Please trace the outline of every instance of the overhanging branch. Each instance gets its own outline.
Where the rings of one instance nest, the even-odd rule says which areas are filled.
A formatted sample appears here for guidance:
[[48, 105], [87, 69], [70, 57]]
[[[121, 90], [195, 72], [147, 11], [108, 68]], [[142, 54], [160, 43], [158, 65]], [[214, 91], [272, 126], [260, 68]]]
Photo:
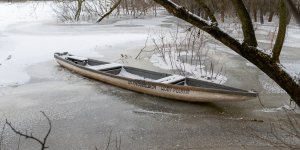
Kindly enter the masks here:
[[[200, 29], [204, 31], [212, 36], [217, 40], [221, 42], [228, 47], [252, 63], [265, 73], [279, 85], [288, 93], [298, 106], [300, 106], [300, 83], [299, 79], [288, 71], [279, 63], [273, 60], [271, 56], [262, 52], [261, 50], [257, 48], [257, 42], [255, 36], [253, 27], [252, 22], [248, 23], [251, 24], [251, 28], [247, 27], [253, 32], [245, 34], [253, 34], [250, 38], [250, 42], [255, 42], [250, 45], [247, 42], [241, 43], [236, 39], [232, 37], [226, 33], [216, 26], [211, 25], [210, 23], [198, 16], [185, 9], [184, 7], [178, 5], [170, 0], [153, 0], [157, 3], [164, 7], [168, 12], [172, 14], [178, 18], [182, 19]], [[233, 1], [242, 2], [241, 0], [231, 0]], [[243, 12], [249, 16], [248, 11]], [[255, 39], [251, 41], [251, 38]]]
[[205, 20], [198, 16], [185, 9], [184, 7], [180, 6], [173, 2], [169, 0], [153, 0], [157, 3], [163, 6], [163, 7], [167, 9], [167, 11], [175, 16], [188, 22], [206, 32], [216, 39], [236, 52], [236, 53], [241, 54], [241, 48], [242, 44], [226, 33], [224, 32], [219, 28], [215, 26], [210, 24]]

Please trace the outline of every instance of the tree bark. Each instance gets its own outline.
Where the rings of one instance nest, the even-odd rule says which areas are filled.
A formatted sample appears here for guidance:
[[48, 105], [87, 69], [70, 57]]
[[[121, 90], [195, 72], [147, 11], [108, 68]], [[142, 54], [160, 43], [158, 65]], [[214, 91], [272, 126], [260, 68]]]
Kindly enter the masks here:
[[74, 21], [79, 21], [82, 9], [82, 5], [85, 0], [77, 0], [77, 8], [78, 6], [74, 19], [76, 20]]
[[218, 23], [213, 13], [209, 8], [203, 1], [204, 0], [196, 0], [196, 1], [200, 6], [201, 7], [202, 7], [206, 14], [215, 25], [218, 25]]
[[252, 0], [252, 4], [253, 8], [252, 6], [253, 12], [254, 23], [255, 22], [257, 22], [257, 2], [253, 0]]
[[184, 8], [176, 4], [169, 0], [153, 0], [158, 3], [167, 9], [171, 14], [188, 22], [202, 30], [206, 32], [216, 39], [255, 65], [265, 73], [272, 79], [288, 93], [298, 106], [300, 106], [300, 81], [299, 77], [291, 75], [288, 72], [283, 66], [272, 59], [270, 55], [266, 54], [257, 48], [252, 46], [250, 46], [246, 43], [242, 45], [240, 42], [229, 35], [216, 26], [212, 26], [205, 21], [194, 14], [188, 11]]
[[259, 2], [260, 6], [260, 20], [261, 24], [264, 24], [264, 17], [266, 10], [265, 12], [265, 7], [266, 3], [265, 0], [261, 0], [260, 4]]
[[297, 9], [293, 2], [291, 1], [293, 0], [286, 0], [284, 1], [286, 5], [286, 7], [287, 5], [289, 9], [294, 16], [297, 23], [300, 25], [300, 11], [298, 10]]
[[274, 11], [271, 11], [269, 15], [268, 22], [272, 22], [274, 14]]
[[250, 16], [242, 0], [232, 0], [232, 2], [236, 10], [242, 25], [242, 28], [244, 36], [244, 43], [245, 41], [248, 45], [256, 47], [257, 45], [257, 43], [253, 26]]
[[272, 51], [273, 52], [273, 56], [272, 57], [275, 62], [280, 62], [280, 61], [279, 57], [282, 49], [286, 34], [287, 27], [289, 18], [288, 16], [289, 16], [288, 10], [283, 1], [285, 0], [281, 0], [280, 4], [279, 17], [279, 29], [277, 35], [276, 41], [274, 47]]
[[222, 0], [221, 3], [221, 21], [224, 22], [225, 22], [225, 2]]
[[276, 1], [270, 0], [269, 1], [268, 3], [269, 7], [269, 11], [268, 22], [272, 22], [273, 21], [273, 17], [275, 13], [275, 10], [278, 10], [274, 8], [277, 8], [278, 5]]
[[263, 8], [260, 8], [260, 20], [261, 24], [264, 24], [264, 12]]

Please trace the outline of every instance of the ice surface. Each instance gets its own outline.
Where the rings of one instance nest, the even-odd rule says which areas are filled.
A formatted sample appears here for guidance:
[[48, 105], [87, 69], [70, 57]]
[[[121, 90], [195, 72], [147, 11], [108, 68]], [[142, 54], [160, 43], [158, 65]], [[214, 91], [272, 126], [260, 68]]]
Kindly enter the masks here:
[[[284, 42], [284, 46], [298, 48], [300, 48], [300, 42], [299, 44], [300, 38], [300, 29], [299, 27], [291, 26], [292, 25], [288, 26], [286, 37]], [[273, 45], [275, 41], [278, 29], [278, 24], [266, 24], [264, 25], [259, 25], [256, 34], [260, 34], [265, 35], [266, 38], [271, 35], [267, 35], [273, 32], [275, 33], [275, 35], [273, 41]], [[271, 43], [271, 39], [258, 39], [258, 42], [265, 43]], [[274, 37], [269, 37], [272, 38]]]
[[[61, 24], [57, 22], [57, 19], [52, 10], [53, 2], [26, 2], [22, 3], [0, 3], [0, 86], [6, 86], [27, 83], [30, 79], [30, 77], [25, 69], [32, 65], [48, 61], [53, 61], [53, 54], [56, 52], [63, 52], [68, 51], [69, 53], [85, 57], [92, 57], [99, 58], [104, 56], [107, 57], [119, 55], [119, 53], [124, 49], [117, 49], [112, 52], [113, 48], [123, 44], [131, 45], [139, 42], [143, 44], [147, 36], [147, 27], [141, 28], [139, 29], [122, 27], [124, 28], [115, 27], [115, 24], [108, 25], [86, 24]], [[128, 20], [117, 22], [119, 24], [128, 24]], [[152, 27], [154, 23], [159, 24], [162, 19], [156, 21], [152, 20]], [[136, 22], [143, 24], [142, 20]]]

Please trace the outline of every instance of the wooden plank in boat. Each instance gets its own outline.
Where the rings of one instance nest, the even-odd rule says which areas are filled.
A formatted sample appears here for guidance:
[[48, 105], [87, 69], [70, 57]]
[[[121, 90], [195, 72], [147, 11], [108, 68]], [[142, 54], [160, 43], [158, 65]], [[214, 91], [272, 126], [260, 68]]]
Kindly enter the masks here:
[[123, 66], [121, 64], [113, 63], [108, 63], [110, 64], [106, 64], [94, 66], [87, 66], [87, 68], [95, 70], [104, 70], [116, 68], [121, 67]]
[[88, 59], [83, 57], [75, 56], [68, 56], [65, 58], [67, 58], [80, 61], [87, 61]]
[[173, 76], [168, 76], [154, 81], [156, 82], [165, 83], [165, 84], [169, 84], [173, 83], [178, 82], [185, 79], [185, 77], [184, 76], [176, 75], [171, 75]]

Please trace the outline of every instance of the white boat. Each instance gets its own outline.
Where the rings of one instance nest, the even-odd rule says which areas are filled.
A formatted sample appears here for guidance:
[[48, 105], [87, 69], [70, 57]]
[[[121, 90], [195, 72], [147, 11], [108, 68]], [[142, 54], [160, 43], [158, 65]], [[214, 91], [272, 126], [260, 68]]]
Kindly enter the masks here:
[[126, 66], [120, 64], [101, 61], [72, 55], [66, 52], [62, 53], [55, 53], [54, 56], [57, 62], [62, 66], [66, 68], [84, 76], [90, 78], [136, 92], [157, 96], [170, 99], [192, 102], [225, 102], [240, 101], [249, 100], [257, 97], [257, 93], [240, 89], [230, 87], [205, 81], [188, 78], [178, 75], [168, 74], [151, 71], [132, 67]]

